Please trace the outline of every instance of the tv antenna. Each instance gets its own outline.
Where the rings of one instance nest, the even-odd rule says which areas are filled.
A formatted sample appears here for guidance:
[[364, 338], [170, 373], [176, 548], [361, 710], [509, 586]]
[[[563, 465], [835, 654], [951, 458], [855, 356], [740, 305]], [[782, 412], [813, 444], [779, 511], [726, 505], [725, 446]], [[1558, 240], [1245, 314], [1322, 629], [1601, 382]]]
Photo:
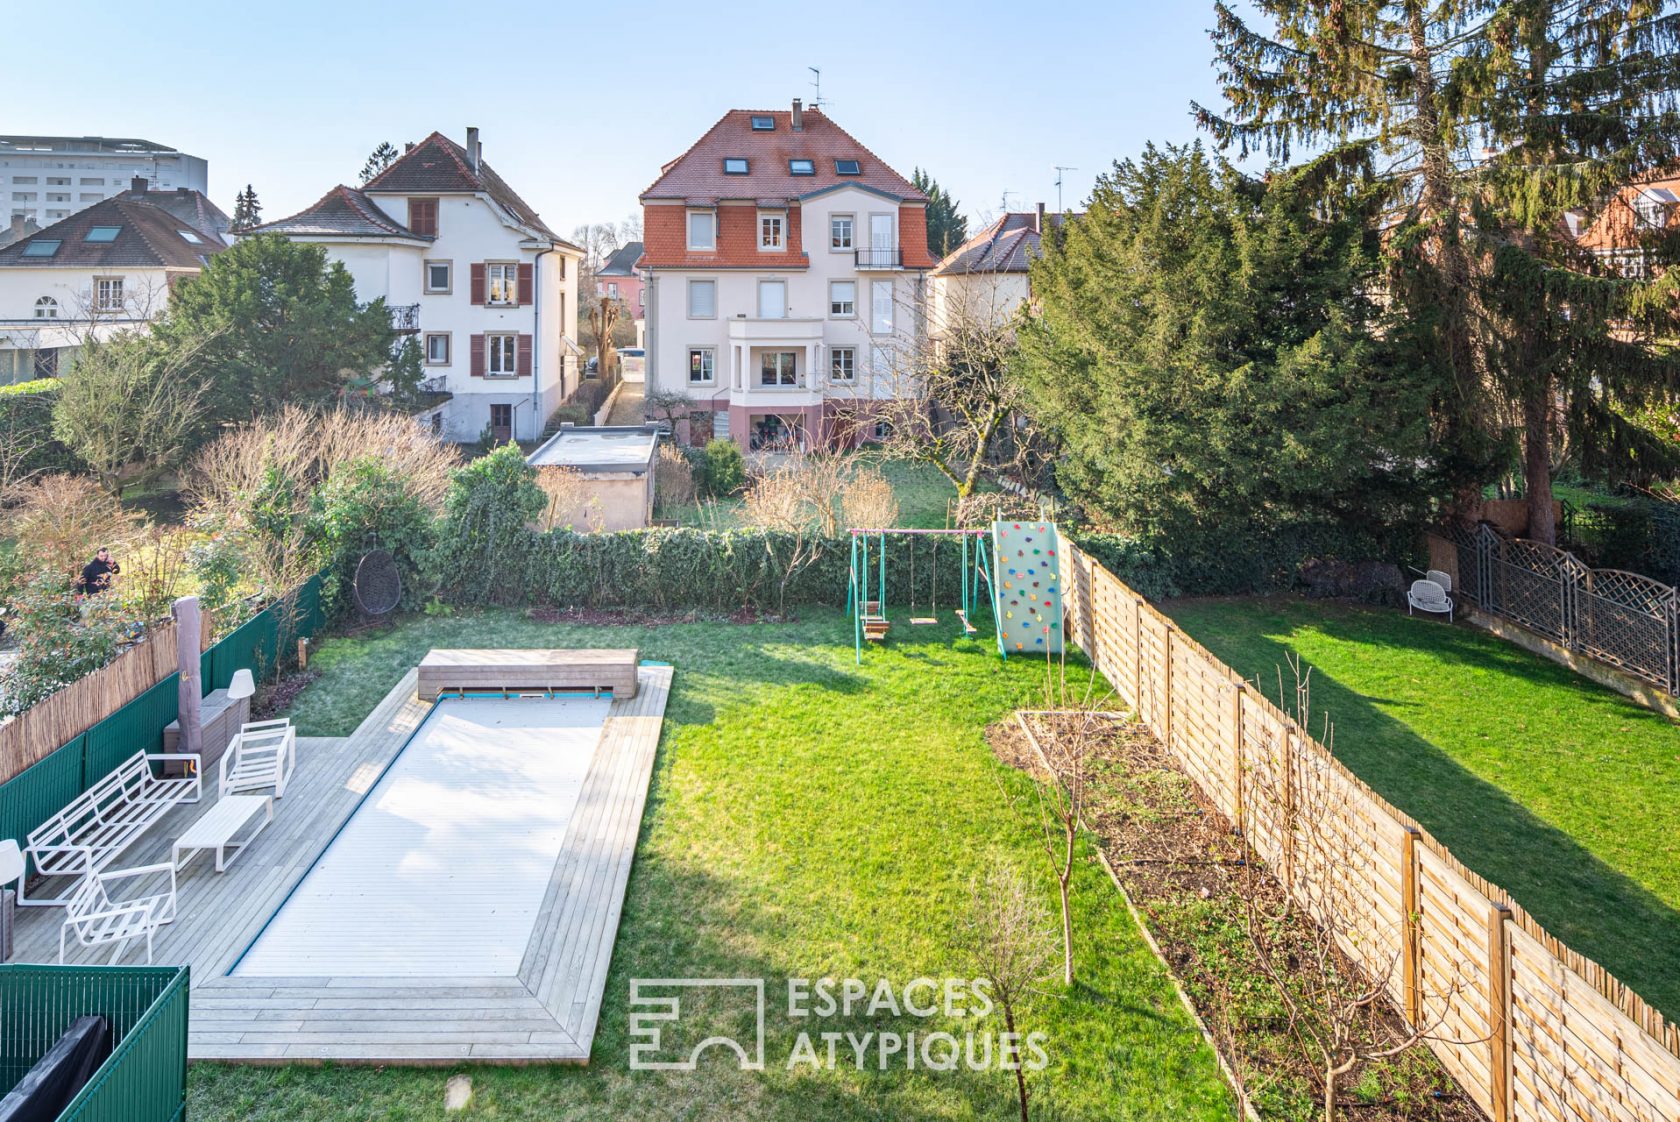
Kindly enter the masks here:
[[811, 103], [812, 108], [820, 108], [828, 104], [821, 94], [821, 69], [817, 67], [808, 67], [815, 77], [813, 82], [814, 94]]
[[1009, 200], [1011, 195], [1018, 193], [1007, 189], [1001, 193], [1000, 208], [1005, 213], [1009, 212]]
[[1063, 213], [1063, 188], [1064, 172], [1071, 170], [1079, 170], [1075, 167], [1055, 164], [1054, 169], [1057, 173], [1055, 184], [1057, 192], [1057, 213]]

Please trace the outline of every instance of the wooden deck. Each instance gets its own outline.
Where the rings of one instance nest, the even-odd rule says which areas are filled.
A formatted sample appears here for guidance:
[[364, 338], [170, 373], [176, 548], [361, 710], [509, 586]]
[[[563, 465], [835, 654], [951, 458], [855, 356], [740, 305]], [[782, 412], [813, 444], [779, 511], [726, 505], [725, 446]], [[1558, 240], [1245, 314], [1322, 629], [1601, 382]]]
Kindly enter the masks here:
[[[180, 916], [157, 935], [156, 962], [191, 965], [190, 1059], [258, 1062], [319, 1061], [414, 1064], [461, 1062], [588, 1062], [672, 676], [670, 667], [640, 667], [636, 697], [614, 699], [518, 973], [497, 977], [241, 977], [228, 973], [410, 737], [431, 706], [416, 699], [416, 674], [410, 671], [349, 738], [299, 738], [297, 769], [270, 825], [224, 874], [207, 862], [196, 862], [180, 875]], [[55, 962], [62, 912], [58, 908], [19, 909], [15, 961]], [[171, 843], [206, 809], [203, 802], [174, 809], [125, 859], [125, 866], [167, 860]], [[103, 962], [109, 957], [76, 947], [66, 961]], [[125, 964], [145, 960], [142, 947], [127, 950]]]

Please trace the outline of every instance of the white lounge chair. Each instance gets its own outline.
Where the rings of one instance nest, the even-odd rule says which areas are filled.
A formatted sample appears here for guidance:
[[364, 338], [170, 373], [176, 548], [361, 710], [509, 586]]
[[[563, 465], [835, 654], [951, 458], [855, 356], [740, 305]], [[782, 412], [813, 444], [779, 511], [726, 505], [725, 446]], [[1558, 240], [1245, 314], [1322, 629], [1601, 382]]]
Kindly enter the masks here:
[[275, 799], [282, 797], [295, 766], [296, 744], [295, 732], [288, 719], [245, 723], [229, 745], [219, 764], [218, 794], [243, 793], [271, 788]]
[[1414, 610], [1421, 610], [1426, 612], [1447, 614], [1451, 623], [1453, 615], [1453, 603], [1445, 588], [1435, 581], [1426, 579], [1414, 581], [1407, 592], [1408, 614], [1412, 614]]
[[[131, 941], [145, 938], [148, 964], [153, 962], [153, 940], [157, 929], [175, 918], [177, 906], [175, 868], [171, 862], [132, 868], [92, 872], [85, 876], [66, 906], [66, 916], [61, 928], [59, 963], [64, 962], [68, 937], [74, 935], [77, 942], [88, 947], [116, 944], [109, 963], [115, 965]], [[128, 900], [115, 900], [106, 887], [115, 881], [151, 874], [167, 874], [169, 890]]]

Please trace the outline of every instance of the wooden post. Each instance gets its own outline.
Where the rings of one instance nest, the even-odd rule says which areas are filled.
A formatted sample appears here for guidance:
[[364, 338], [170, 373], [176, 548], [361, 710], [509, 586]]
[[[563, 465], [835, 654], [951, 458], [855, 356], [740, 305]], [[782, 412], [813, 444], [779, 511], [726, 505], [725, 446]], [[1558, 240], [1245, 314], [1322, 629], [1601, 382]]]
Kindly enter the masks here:
[[1143, 651], [1141, 639], [1142, 625], [1142, 607], [1144, 602], [1142, 598], [1135, 598], [1134, 607], [1134, 655], [1135, 675], [1134, 682], [1136, 710], [1140, 719], [1147, 721], [1147, 716], [1144, 711], [1145, 707], [1145, 690], [1143, 670]]
[[1238, 680], [1233, 683], [1232, 779], [1234, 798], [1234, 819], [1238, 832], [1244, 839], [1245, 849], [1247, 842], [1245, 795], [1245, 780], [1243, 762], [1243, 709], [1246, 687], [1246, 682]]
[[1295, 838], [1297, 829], [1295, 810], [1295, 723], [1285, 718], [1281, 764], [1282, 774], [1282, 812], [1283, 880], [1286, 890], [1293, 893], [1294, 879]]
[[1401, 885], [1402, 930], [1402, 959], [1404, 990], [1404, 1012], [1410, 1024], [1416, 1028], [1421, 1022], [1420, 968], [1421, 964], [1421, 930], [1419, 874], [1417, 843], [1421, 835], [1418, 828], [1407, 826], [1402, 836]]
[[1496, 903], [1490, 909], [1488, 921], [1488, 944], [1490, 1083], [1493, 1122], [1510, 1122], [1512, 1101], [1512, 1054], [1510, 974], [1510, 949], [1507, 923], [1512, 913], [1507, 905]]
[[1173, 640], [1174, 626], [1169, 622], [1164, 625], [1163, 638], [1163, 696], [1165, 713], [1163, 719], [1164, 729], [1162, 739], [1168, 750], [1172, 751], [1173, 713]]

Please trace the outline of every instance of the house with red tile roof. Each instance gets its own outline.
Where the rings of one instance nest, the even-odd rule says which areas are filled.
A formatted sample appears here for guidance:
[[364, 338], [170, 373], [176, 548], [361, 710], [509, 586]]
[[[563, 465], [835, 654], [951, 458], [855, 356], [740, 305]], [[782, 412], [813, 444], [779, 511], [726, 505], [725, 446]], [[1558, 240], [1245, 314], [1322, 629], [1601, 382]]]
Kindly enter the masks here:
[[578, 387], [577, 275], [584, 251], [558, 236], [484, 159], [477, 128], [468, 128], [465, 146], [438, 132], [413, 145], [362, 188], [337, 185], [304, 211], [251, 230], [320, 245], [352, 275], [359, 301], [385, 299], [398, 329], [418, 336], [430, 388], [439, 392], [441, 404], [427, 411], [427, 420], [446, 439], [470, 443], [487, 431], [498, 441], [538, 439], [555, 408]]
[[1043, 231], [1058, 228], [1066, 218], [1080, 216], [1048, 213], [1041, 202], [1035, 212], [1006, 212], [942, 259], [929, 277], [927, 330], [933, 339], [971, 327], [998, 326], [1010, 320], [1031, 297], [1029, 270], [1031, 261], [1039, 255]]
[[820, 110], [793, 101], [791, 110], [730, 110], [682, 155], [666, 164], [642, 195], [644, 246], [638, 269], [645, 279], [649, 389], [684, 391], [695, 405], [679, 436], [698, 442], [725, 435], [747, 448], [856, 441], [866, 433], [855, 421], [894, 396], [904, 361], [922, 342], [926, 278], [935, 264], [926, 247], [926, 196]]
[[1619, 188], [1590, 220], [1579, 211], [1566, 218], [1577, 245], [1591, 253], [1610, 268], [1627, 276], [1645, 278], [1650, 272], [1646, 243], [1667, 231], [1680, 230], [1680, 173], [1672, 172], [1652, 175]]

